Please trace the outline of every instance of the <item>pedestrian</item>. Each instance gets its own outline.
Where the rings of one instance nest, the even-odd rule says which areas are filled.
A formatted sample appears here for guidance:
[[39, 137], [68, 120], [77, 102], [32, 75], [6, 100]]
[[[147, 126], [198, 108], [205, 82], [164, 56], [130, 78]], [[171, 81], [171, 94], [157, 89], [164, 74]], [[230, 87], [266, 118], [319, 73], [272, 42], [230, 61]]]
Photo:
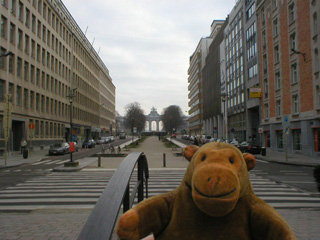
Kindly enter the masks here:
[[21, 155], [26, 148], [28, 143], [27, 142], [24, 138], [23, 138], [21, 142]]
[[195, 136], [194, 139], [194, 145], [195, 145], [199, 146], [199, 142], [197, 136]]

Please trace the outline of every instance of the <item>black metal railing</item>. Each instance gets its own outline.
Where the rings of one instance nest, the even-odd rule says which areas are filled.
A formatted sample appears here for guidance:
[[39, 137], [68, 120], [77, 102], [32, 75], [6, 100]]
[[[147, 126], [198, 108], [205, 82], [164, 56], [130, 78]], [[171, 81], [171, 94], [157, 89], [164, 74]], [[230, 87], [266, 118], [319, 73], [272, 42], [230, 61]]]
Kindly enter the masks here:
[[[148, 198], [148, 184], [149, 173], [147, 159], [143, 152], [135, 152], [130, 154], [126, 157], [113, 175], [88, 218], [79, 235], [78, 240], [107, 239], [111, 239], [118, 216], [121, 205], [123, 203], [123, 213], [132, 207], [137, 192], [138, 194], [138, 203], [144, 199], [144, 184], [145, 182], [146, 194], [146, 198]], [[137, 173], [138, 179], [130, 195], [129, 186], [130, 180], [136, 164], [138, 164]]]

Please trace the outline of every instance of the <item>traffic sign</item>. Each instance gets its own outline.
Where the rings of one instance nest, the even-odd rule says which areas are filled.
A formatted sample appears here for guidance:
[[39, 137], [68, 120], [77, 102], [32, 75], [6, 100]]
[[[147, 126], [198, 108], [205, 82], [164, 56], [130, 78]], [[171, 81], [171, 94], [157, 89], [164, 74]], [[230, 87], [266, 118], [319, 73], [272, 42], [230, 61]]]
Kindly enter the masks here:
[[28, 127], [30, 130], [34, 130], [35, 126], [36, 125], [32, 122], [28, 124]]

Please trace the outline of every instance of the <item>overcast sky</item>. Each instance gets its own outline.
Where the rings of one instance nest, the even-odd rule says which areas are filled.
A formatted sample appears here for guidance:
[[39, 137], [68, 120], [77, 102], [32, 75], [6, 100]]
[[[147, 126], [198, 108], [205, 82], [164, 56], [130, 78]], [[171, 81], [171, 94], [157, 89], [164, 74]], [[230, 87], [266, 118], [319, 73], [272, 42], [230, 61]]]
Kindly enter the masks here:
[[87, 31], [86, 36], [100, 56], [107, 67], [116, 89], [116, 109], [121, 115], [125, 115], [125, 105], [134, 102], [140, 103], [145, 114], [149, 114], [152, 107], [156, 107], [160, 115], [165, 107], [172, 105], [179, 105], [185, 115], [188, 110], [188, 76], [189, 58], [195, 50], [200, 39], [210, 35], [210, 26], [213, 20], [224, 20], [235, 5], [236, 0], [110, 0], [62, 0], [83, 32]]

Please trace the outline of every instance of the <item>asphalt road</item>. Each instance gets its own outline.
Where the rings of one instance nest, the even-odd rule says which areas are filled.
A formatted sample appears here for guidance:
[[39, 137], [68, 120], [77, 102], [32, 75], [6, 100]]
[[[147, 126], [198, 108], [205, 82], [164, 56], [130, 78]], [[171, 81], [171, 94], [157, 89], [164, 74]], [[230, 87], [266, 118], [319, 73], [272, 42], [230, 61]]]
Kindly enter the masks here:
[[[4, 189], [11, 186], [14, 186], [19, 183], [24, 182], [29, 179], [34, 177], [41, 176], [45, 175], [51, 172], [51, 169], [63, 164], [65, 162], [70, 159], [70, 153], [65, 155], [57, 155], [51, 156], [47, 155], [47, 157], [41, 161], [37, 163], [31, 164], [26, 164], [15, 167], [8, 169], [0, 169], [0, 189]], [[75, 152], [73, 154], [73, 160], [81, 159], [86, 157], [91, 156], [101, 151], [103, 145], [96, 145], [96, 147], [87, 149], [87, 150]], [[128, 139], [117, 139], [111, 144], [115, 147], [123, 143], [128, 141]]]
[[[281, 183], [315, 194], [319, 194], [316, 184], [313, 177], [313, 167], [308, 167], [292, 165], [264, 161], [258, 159], [260, 155], [256, 155], [257, 163], [254, 169], [253, 168], [254, 173], [258, 175], [262, 175], [267, 178], [276, 182]], [[193, 141], [186, 140], [178, 138], [174, 139], [181, 142], [187, 145], [193, 144]]]

